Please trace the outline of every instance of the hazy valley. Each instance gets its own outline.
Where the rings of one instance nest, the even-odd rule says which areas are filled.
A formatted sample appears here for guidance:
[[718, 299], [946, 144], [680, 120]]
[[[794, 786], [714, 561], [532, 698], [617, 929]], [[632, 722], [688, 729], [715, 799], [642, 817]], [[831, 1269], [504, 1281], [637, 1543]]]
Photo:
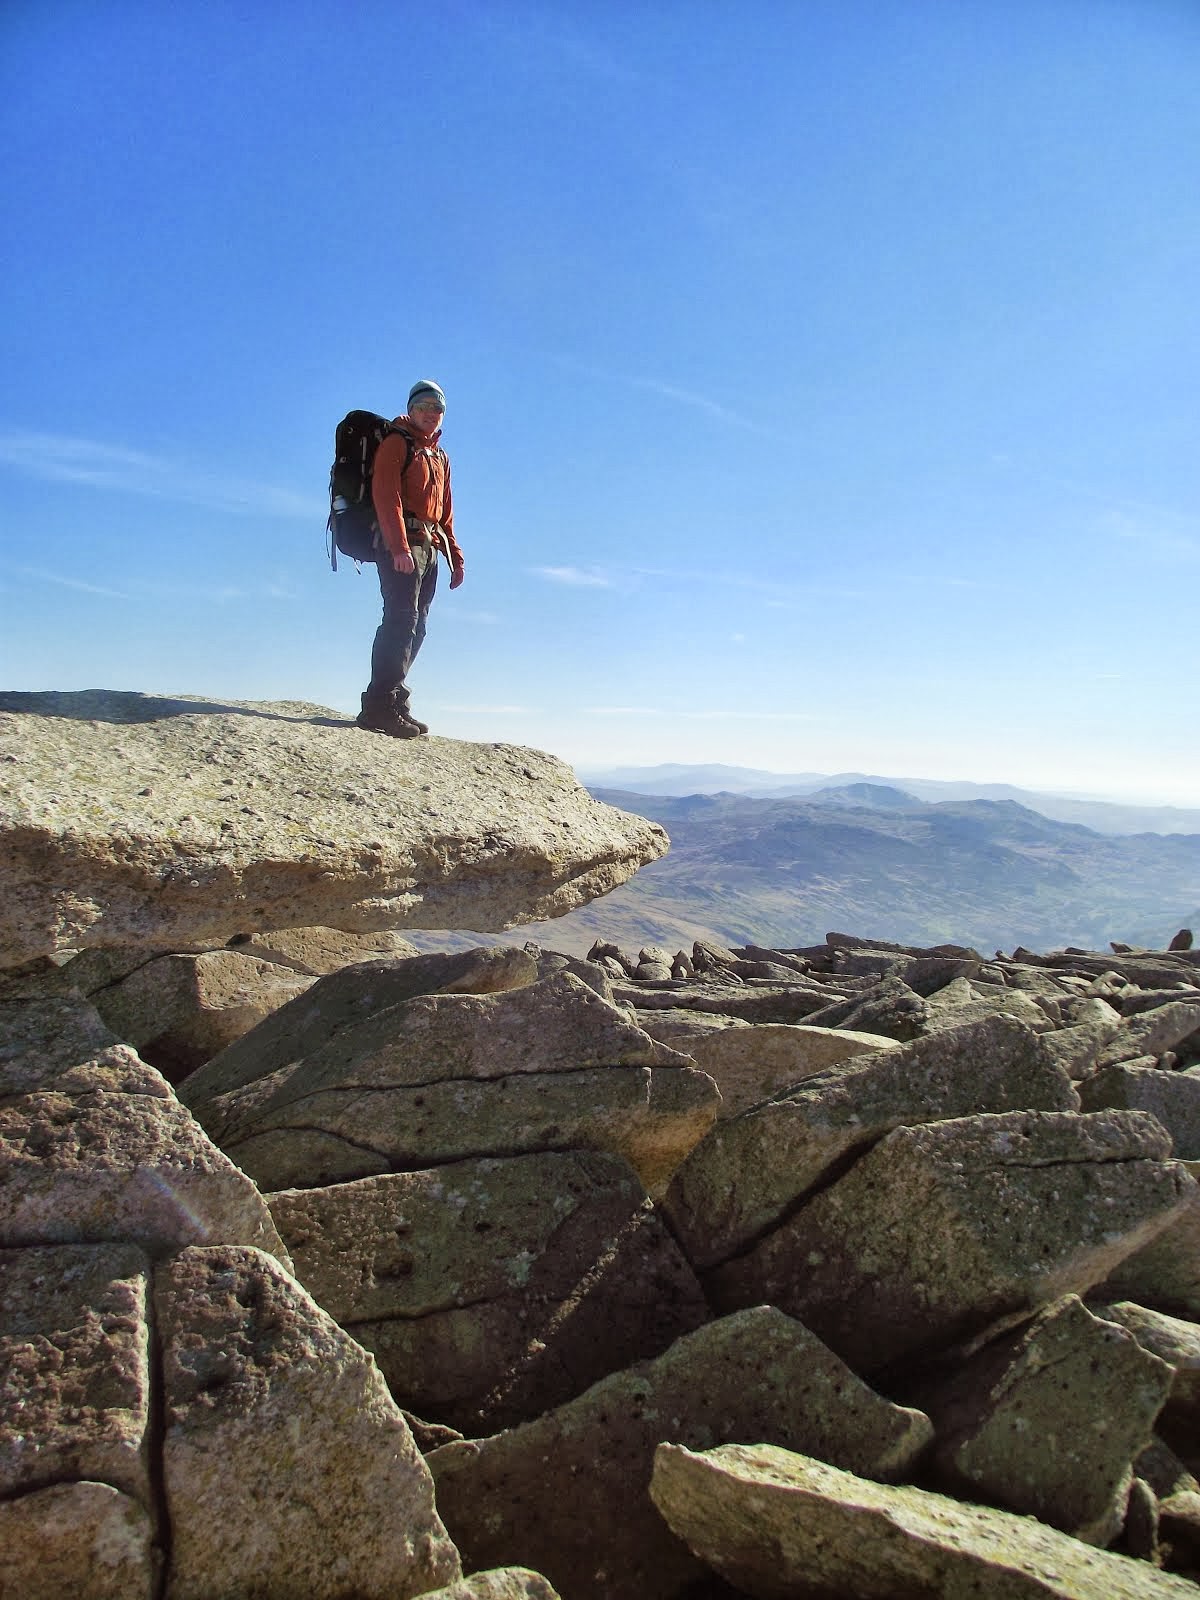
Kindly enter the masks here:
[[[698, 937], [736, 944], [806, 945], [821, 940], [828, 931], [870, 928], [878, 938], [918, 945], [952, 940], [987, 951], [1021, 944], [1043, 950], [1070, 944], [1103, 949], [1110, 940], [1161, 947], [1180, 926], [1200, 924], [1200, 813], [1167, 808], [1122, 806], [1000, 788], [1024, 799], [930, 799], [881, 783], [866, 781], [818, 787], [806, 794], [662, 793], [590, 784], [594, 796], [665, 825], [672, 841], [670, 852], [613, 893], [555, 922], [512, 931], [506, 942], [533, 937], [566, 952], [582, 953], [600, 936], [634, 947], [641, 944], [688, 945]], [[726, 768], [622, 769], [627, 784], [770, 780], [781, 775]], [[1093, 827], [1043, 814], [1043, 806], [1092, 817]], [[975, 786], [912, 782], [930, 793], [971, 791]], [[1166, 832], [1191, 822], [1195, 832]]]

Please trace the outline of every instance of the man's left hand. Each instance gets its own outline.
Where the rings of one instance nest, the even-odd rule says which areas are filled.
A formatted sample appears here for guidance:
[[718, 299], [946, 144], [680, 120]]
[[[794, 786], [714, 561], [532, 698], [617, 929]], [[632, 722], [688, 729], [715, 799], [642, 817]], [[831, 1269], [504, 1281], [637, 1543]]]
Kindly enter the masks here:
[[464, 577], [464, 568], [462, 564], [455, 564], [452, 568], [452, 574], [449, 586], [452, 591], [457, 588], [462, 584]]

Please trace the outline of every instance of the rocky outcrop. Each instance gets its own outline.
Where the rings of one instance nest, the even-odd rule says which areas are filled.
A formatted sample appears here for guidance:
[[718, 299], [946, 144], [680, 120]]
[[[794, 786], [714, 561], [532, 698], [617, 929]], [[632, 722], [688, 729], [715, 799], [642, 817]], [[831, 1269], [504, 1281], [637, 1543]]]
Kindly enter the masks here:
[[230, 949], [198, 954], [170, 954], [153, 959], [91, 995], [97, 1010], [118, 1037], [132, 1044], [173, 1083], [180, 1080], [309, 987], [314, 980], [289, 968]]
[[[1200, 970], [1192, 951], [990, 959], [951, 945], [924, 951], [839, 935], [801, 952], [708, 946], [582, 961], [535, 947], [367, 959], [359, 942], [241, 933], [231, 951], [102, 948], [0, 972], [0, 1187], [2, 1299], [0, 1445], [0, 1584], [23, 1594], [179, 1595], [432, 1593], [576, 1597], [735, 1594], [669, 1531], [646, 1492], [656, 1447], [772, 1444], [858, 1475], [843, 1485], [846, 1516], [885, 1480], [953, 1488], [937, 1513], [960, 1557], [860, 1540], [868, 1570], [838, 1566], [839, 1593], [921, 1592], [1019, 1581], [962, 1560], [981, 1517], [993, 1550], [1016, 1537], [979, 1498], [1024, 1510], [1015, 1566], [1054, 1562], [1050, 1593], [1164, 1592], [1154, 1562], [1192, 1572], [1200, 1548], [1195, 1331], [1200, 1311], [1200, 1192], [1185, 1160]], [[132, 1047], [144, 1023], [108, 1004], [138, 973], [212, 954], [271, 967], [308, 986], [172, 1087]], [[419, 1451], [435, 1473], [438, 1507], [474, 1575], [461, 1579]], [[921, 1519], [930, 1502], [909, 1486], [888, 1504]], [[736, 1113], [717, 1123], [723, 1105], [700, 1060], [719, 1068]], [[714, 1511], [705, 1538], [718, 1568], [728, 1524]], [[1086, 1538], [1147, 1558], [1136, 1564], [1088, 1548]], [[33, 1540], [56, 1541], [41, 1566]]]
[[[893, 1405], [869, 1389], [800, 1324], [767, 1306], [714, 1323], [680, 1340], [660, 1358], [613, 1376], [538, 1420], [481, 1441], [464, 1441], [443, 1446], [430, 1453], [439, 1510], [469, 1569], [514, 1561], [516, 1550], [573, 1600], [661, 1600], [680, 1594], [703, 1570], [655, 1513], [647, 1497], [654, 1452], [663, 1433], [698, 1448], [729, 1439], [750, 1438], [787, 1443], [879, 1478], [903, 1477], [929, 1439], [929, 1422], [920, 1413]], [[535, 1507], [553, 1508], [553, 1515], [529, 1515]]]
[[325, 1309], [375, 1355], [396, 1399], [423, 1418], [479, 1435], [537, 1416], [623, 1366], [660, 1354], [674, 1339], [709, 1320], [710, 1313], [699, 1284], [626, 1162], [614, 1156], [574, 1151], [455, 1162], [428, 1171], [382, 1176], [315, 1190], [294, 1190], [269, 1196], [272, 1214], [293, 1257], [296, 1275]]
[[657, 1451], [650, 1495], [675, 1533], [746, 1595], [775, 1600], [811, 1593], [854, 1596], [858, 1600], [970, 1595], [981, 1600], [1178, 1600], [1195, 1600], [1195, 1585], [1145, 1564], [1091, 1548], [1031, 1519], [958, 1502], [924, 1490], [873, 1483], [821, 1461], [766, 1444], [724, 1446], [699, 1453], [665, 1442]]
[[978, 1110], [1001, 1111], [1022, 1108], [1065, 1110], [1078, 1107], [1078, 1097], [1063, 1072], [1020, 1024], [1006, 1019], [991, 1019], [846, 1061], [718, 1126], [692, 1153], [676, 1175], [664, 1202], [667, 1214], [696, 1267], [707, 1269], [747, 1250], [856, 1153], [863, 1152], [899, 1125], [937, 1121]]
[[459, 1560], [434, 1510], [431, 1480], [406, 1425], [369, 1357], [319, 1309], [276, 1261], [257, 1250], [237, 1247], [189, 1248], [157, 1265], [131, 1245], [72, 1246], [0, 1251], [4, 1311], [0, 1355], [5, 1377], [0, 1405], [0, 1567], [8, 1593], [46, 1600], [68, 1593], [211, 1600], [249, 1592], [271, 1600], [353, 1594], [384, 1600], [419, 1595], [459, 1574]]
[[561, 914], [612, 889], [668, 848], [662, 827], [592, 800], [565, 765], [538, 751], [433, 738], [401, 742], [364, 737], [353, 723], [321, 708], [291, 703], [211, 702], [102, 691], [0, 695], [0, 831], [8, 861], [0, 917], [0, 965], [14, 965], [46, 952], [100, 945], [168, 947], [276, 928], [323, 926], [359, 931], [411, 927], [496, 929]]
[[[201, 1100], [201, 1092], [229, 1080], [228, 1062], [216, 1057], [188, 1098], [208, 1131], [264, 1189], [319, 1185], [392, 1171], [416, 1170], [472, 1156], [573, 1149], [608, 1150], [626, 1158], [652, 1193], [661, 1191], [671, 1174], [713, 1123], [720, 1100], [715, 1087], [687, 1058], [657, 1043], [570, 973], [564, 972], [524, 988], [495, 995], [425, 994], [339, 1029], [328, 1042], [303, 1058], [230, 1092]], [[252, 1045], [244, 1041], [236, 1076]], [[338, 975], [345, 986], [358, 968]]]
[[704, 1282], [723, 1310], [767, 1300], [803, 1321], [860, 1373], [874, 1373], [937, 1348], [978, 1336], [999, 1319], [1031, 1313], [1063, 1293], [1085, 1293], [1185, 1212], [1197, 1186], [1180, 1164], [1169, 1161], [1170, 1141], [1154, 1119], [1140, 1112], [1008, 1112], [895, 1129], [839, 1179], [766, 1236], [753, 1250], [708, 1272]]
[[[1152, 1431], [1171, 1389], [1175, 1368], [1143, 1347], [1135, 1335], [1088, 1311], [1076, 1296], [1067, 1296], [1045, 1308], [1017, 1333], [999, 1336], [946, 1379], [935, 1376], [915, 1389], [916, 1400], [933, 1418], [937, 1432], [935, 1459], [943, 1485], [962, 1496], [1033, 1515], [1089, 1543], [1108, 1546], [1123, 1528], [1137, 1458], [1150, 1442]], [[1027, 1424], [1031, 1415], [1039, 1418], [1036, 1431]]]

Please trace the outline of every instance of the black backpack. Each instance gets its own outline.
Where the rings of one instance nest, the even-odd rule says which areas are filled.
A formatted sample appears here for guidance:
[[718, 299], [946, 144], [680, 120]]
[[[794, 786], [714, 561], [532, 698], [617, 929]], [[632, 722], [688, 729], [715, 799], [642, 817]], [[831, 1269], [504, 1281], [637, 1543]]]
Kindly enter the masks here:
[[405, 430], [395, 428], [386, 417], [363, 410], [351, 410], [338, 425], [335, 434], [335, 455], [330, 474], [330, 511], [327, 527], [331, 565], [336, 571], [338, 551], [358, 563], [375, 562], [378, 525], [371, 495], [371, 479], [375, 455], [381, 441], [391, 432], [401, 432], [406, 440], [406, 456], [402, 472], [407, 471], [414, 451], [413, 441]]

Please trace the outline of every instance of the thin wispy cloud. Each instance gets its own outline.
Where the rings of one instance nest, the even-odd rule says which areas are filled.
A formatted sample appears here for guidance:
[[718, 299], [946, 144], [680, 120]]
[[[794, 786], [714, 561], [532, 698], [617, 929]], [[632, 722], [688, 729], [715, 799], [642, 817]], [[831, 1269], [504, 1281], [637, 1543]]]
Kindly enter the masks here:
[[23, 566], [17, 569], [23, 576], [73, 590], [119, 600], [129, 600], [133, 597], [127, 593], [114, 589], [38, 568]]
[[631, 386], [652, 392], [663, 397], [705, 412], [727, 425], [753, 429], [753, 425], [740, 415], [729, 410], [712, 399], [684, 388], [653, 378], [633, 376], [623, 380]]
[[725, 427], [740, 429], [768, 439], [782, 441], [786, 435], [766, 428], [741, 412], [735, 412], [711, 397], [653, 375], [618, 373], [604, 370], [554, 354], [548, 358], [562, 368], [603, 383], [624, 389], [636, 388], [705, 414]]
[[612, 587], [612, 582], [608, 577], [593, 569], [586, 570], [575, 567], [548, 567], [541, 566], [528, 569], [534, 574], [547, 580], [568, 586], [589, 587]]
[[60, 436], [28, 430], [10, 430], [0, 434], [0, 464], [46, 480], [190, 504], [225, 512], [309, 520], [325, 510], [323, 500], [267, 484], [201, 471], [182, 463], [101, 441]]

